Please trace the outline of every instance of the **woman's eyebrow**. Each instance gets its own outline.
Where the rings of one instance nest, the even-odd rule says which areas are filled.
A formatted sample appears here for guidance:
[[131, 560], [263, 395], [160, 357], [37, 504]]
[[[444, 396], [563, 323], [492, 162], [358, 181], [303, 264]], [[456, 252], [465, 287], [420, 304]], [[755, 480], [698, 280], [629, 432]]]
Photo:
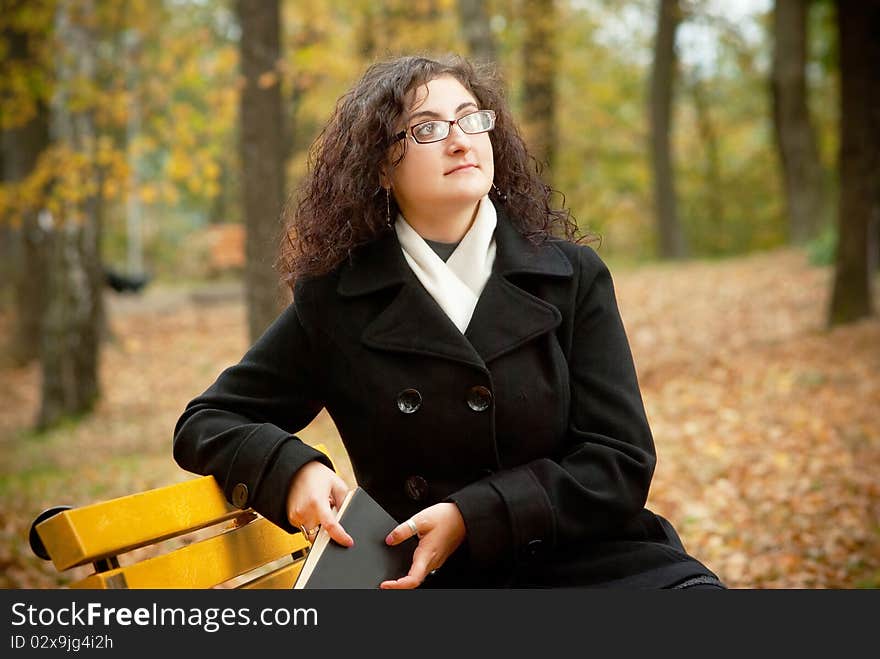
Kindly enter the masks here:
[[[414, 119], [421, 116], [432, 117], [440, 117], [441, 115], [435, 111], [427, 110], [423, 110], [410, 115], [406, 123], [410, 122]], [[460, 104], [455, 110], [455, 114], [456, 114], [468, 106], [478, 107], [473, 101], [468, 101]]]

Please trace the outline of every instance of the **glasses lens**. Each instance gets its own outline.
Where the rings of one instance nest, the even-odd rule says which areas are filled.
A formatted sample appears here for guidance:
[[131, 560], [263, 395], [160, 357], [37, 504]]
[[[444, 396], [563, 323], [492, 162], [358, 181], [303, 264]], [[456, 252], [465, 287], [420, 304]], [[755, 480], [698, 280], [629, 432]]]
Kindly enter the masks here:
[[445, 139], [449, 131], [449, 123], [440, 121], [428, 121], [414, 126], [412, 130], [413, 135], [418, 142], [423, 143], [428, 143]]
[[[412, 127], [412, 135], [418, 143], [429, 143], [444, 140], [450, 133], [450, 121], [426, 121]], [[470, 134], [486, 132], [494, 128], [495, 116], [492, 110], [481, 110], [461, 117], [457, 122], [463, 132]]]
[[491, 112], [486, 110], [474, 112], [459, 119], [458, 123], [462, 130], [468, 133], [478, 133], [490, 130], [493, 126], [493, 116]]

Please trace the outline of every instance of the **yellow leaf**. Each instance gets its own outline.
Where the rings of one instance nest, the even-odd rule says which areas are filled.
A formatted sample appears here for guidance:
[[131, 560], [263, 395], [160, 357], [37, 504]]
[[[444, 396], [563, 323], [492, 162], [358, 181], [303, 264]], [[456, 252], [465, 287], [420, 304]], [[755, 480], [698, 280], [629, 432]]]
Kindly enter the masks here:
[[203, 173], [206, 178], [210, 180], [215, 180], [219, 177], [220, 171], [219, 165], [215, 161], [211, 160], [206, 163], [203, 169]]
[[109, 179], [104, 182], [103, 192], [106, 199], [116, 199], [119, 194], [119, 186], [117, 182], [113, 179]]
[[779, 452], [775, 452], [773, 455], [773, 461], [776, 465], [778, 467], [782, 469], [786, 469], [790, 464], [790, 457], [787, 453]]
[[158, 192], [155, 186], [151, 184], [146, 184], [141, 187], [140, 196], [143, 202], [147, 204], [151, 204], [155, 202], [158, 196]]

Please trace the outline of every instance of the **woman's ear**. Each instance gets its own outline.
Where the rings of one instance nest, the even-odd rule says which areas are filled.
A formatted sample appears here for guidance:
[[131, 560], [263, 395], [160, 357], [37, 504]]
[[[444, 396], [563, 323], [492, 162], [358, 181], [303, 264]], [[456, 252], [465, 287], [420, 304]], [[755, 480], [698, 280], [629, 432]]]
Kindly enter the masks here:
[[384, 160], [379, 165], [379, 173], [380, 185], [384, 188], [389, 190], [393, 187], [391, 178], [391, 174], [396, 166], [398, 165], [405, 154], [406, 149], [405, 142], [402, 148], [398, 142], [389, 149]]
[[387, 190], [392, 190], [393, 186], [392, 175], [394, 168], [390, 156], [379, 164], [379, 177], [380, 185]]

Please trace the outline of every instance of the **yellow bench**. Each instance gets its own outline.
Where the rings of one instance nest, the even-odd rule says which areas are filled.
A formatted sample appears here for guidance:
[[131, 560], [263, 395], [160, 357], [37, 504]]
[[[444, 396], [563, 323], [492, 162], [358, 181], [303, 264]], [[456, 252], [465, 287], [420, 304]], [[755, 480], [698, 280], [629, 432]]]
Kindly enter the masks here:
[[[30, 546], [40, 558], [53, 561], [56, 570], [63, 571], [92, 563], [95, 572], [71, 584], [72, 588], [116, 589], [159, 588], [291, 588], [310, 546], [301, 533], [289, 534], [253, 511], [236, 509], [228, 504], [220, 487], [212, 475], [77, 508], [59, 507], [44, 511], [31, 523]], [[315, 446], [326, 454], [325, 446]]]

